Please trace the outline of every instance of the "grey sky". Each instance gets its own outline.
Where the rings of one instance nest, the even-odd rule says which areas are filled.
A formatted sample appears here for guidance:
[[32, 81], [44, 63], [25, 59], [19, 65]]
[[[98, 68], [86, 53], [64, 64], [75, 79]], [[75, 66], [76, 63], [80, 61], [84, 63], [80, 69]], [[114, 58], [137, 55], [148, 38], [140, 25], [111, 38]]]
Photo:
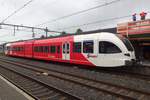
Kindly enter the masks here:
[[[38, 24], [64, 16], [72, 13], [102, 4], [108, 2], [113, 1], [115, 0], [34, 0], [34, 1], [19, 12], [17, 13], [6, 21], [5, 23], [17, 24], [21, 24], [25, 25], [34, 26]], [[61, 31], [63, 30], [69, 32], [75, 32], [75, 31], [78, 27], [68, 29], [64, 29], [64, 28], [72, 26], [80, 25], [82, 24], [100, 20], [108, 19], [110, 18], [128, 15], [130, 15], [136, 12], [137, 13], [141, 13], [139, 12], [144, 11], [149, 12], [150, 10], [150, 0], [120, 0], [119, 2], [103, 7], [93, 10], [80, 14], [64, 19], [54, 22], [43, 25], [39, 27], [47, 27], [52, 30], [56, 30]], [[19, 8], [27, 2], [30, 0], [0, 0], [0, 13], [1, 11], [0, 22], [14, 11]], [[27, 32], [19, 31], [16, 32], [16, 36], [13, 36], [13, 30], [9, 30], [0, 29], [0, 44], [4, 41], [12, 41], [31, 38], [32, 35], [31, 32]], [[80, 28], [84, 30], [84, 31], [89, 30], [104, 28], [108, 27], [112, 27], [117, 25], [117, 23], [124, 22], [131, 20], [131, 18], [126, 18], [122, 19], [95, 24], [81, 27]], [[36, 30], [36, 37], [37, 37], [41, 36], [43, 32]], [[150, 18], [150, 14], [148, 14], [147, 18]], [[4, 28], [8, 28], [10, 29], [10, 27], [2, 27]], [[25, 31], [29, 31], [31, 30], [27, 30]]]

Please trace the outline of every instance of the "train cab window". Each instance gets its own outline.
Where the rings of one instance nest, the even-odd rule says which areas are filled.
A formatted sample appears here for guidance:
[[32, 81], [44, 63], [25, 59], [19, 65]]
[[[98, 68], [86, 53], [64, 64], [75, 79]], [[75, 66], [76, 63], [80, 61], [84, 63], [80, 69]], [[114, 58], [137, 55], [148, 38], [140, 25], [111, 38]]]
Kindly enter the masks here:
[[128, 51], [134, 51], [134, 49], [132, 45], [129, 40], [121, 35], [115, 35], [118, 36], [119, 39], [122, 40], [122, 41], [125, 45], [127, 47]]
[[81, 53], [81, 42], [77, 42], [73, 43], [73, 52], [77, 53]]
[[55, 53], [56, 51], [56, 47], [54, 46], [50, 46], [50, 51], [51, 53]]
[[60, 46], [57, 46], [57, 53], [60, 53]]
[[121, 50], [118, 48], [120, 47], [118, 47], [114, 44], [110, 42], [102, 41], [100, 42], [99, 43], [99, 53], [121, 53]]
[[89, 41], [84, 41], [83, 44], [83, 53], [93, 53], [94, 51], [94, 44], [93, 40], [87, 40]]
[[121, 40], [123, 41], [123, 42], [129, 51], [134, 51], [134, 50], [131, 44], [128, 39], [125, 38]]

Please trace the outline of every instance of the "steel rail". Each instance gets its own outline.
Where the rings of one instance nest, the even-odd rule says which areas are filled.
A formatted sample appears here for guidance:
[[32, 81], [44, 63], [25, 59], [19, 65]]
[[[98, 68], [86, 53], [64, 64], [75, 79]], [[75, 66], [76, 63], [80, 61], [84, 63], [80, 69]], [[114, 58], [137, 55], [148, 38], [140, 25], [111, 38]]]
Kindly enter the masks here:
[[[78, 97], [77, 96], [63, 90], [53, 86], [49, 84], [48, 84], [36, 79], [35, 78], [22, 73], [12, 69], [8, 68], [7, 69], [5, 65], [0, 65], [0, 67], [4, 67], [3, 68], [15, 73], [23, 77], [33, 81], [39, 84], [41, 84], [41, 85], [46, 87], [49, 88], [53, 89], [53, 90], [66, 96], [67, 97], [69, 97], [73, 99], [74, 100], [82, 100], [82, 98]], [[20, 88], [27, 93], [36, 99], [39, 99], [33, 95], [26, 90], [20, 87], [18, 88]]]
[[[69, 76], [73, 77], [77, 77], [85, 80], [92, 81], [99, 83], [105, 84], [116, 87], [122, 88], [127, 90], [136, 92], [148, 95], [150, 95], [150, 93], [140, 91], [128, 88], [127, 88], [120, 86], [109, 83], [102, 82], [90, 79], [83, 77], [70, 74], [66, 74]], [[6, 61], [5, 62], [13, 64], [19, 66], [23, 67], [27, 69], [32, 70], [37, 72], [38, 71], [40, 73], [42, 73], [46, 70], [50, 71], [48, 70], [50, 69], [45, 69], [41, 68], [43, 69], [39, 68], [41, 69], [38, 68], [38, 69], [34, 67], [36, 66], [21, 63], [17, 63]], [[87, 84], [85, 84], [81, 82], [80, 83], [78, 82], [73, 81], [75, 80], [72, 80], [68, 79], [70, 80], [66, 79], [62, 78], [63, 77], [58, 76], [48, 73], [49, 75], [54, 77], [68, 81], [75, 82], [73, 83], [84, 85], [91, 88], [94, 86], [90, 86]], [[106, 91], [106, 90], [99, 89], [96, 87], [94, 87], [95, 89], [101, 90], [101, 91], [105, 92], [110, 93], [110, 91]], [[56, 73], [65, 74], [67, 73], [63, 73], [61, 72], [55, 71]], [[115, 96], [117, 94], [119, 96], [117, 93], [113, 93]], [[31, 68], [31, 66], [33, 67], [35, 68]], [[53, 71], [54, 73], [54, 70], [50, 70]], [[121, 94], [120, 96], [122, 96]]]

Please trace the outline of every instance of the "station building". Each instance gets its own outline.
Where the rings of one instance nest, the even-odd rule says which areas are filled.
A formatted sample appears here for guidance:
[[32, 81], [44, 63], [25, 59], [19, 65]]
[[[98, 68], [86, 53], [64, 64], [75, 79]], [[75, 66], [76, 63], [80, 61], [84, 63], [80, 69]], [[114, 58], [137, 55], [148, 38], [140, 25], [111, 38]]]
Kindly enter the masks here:
[[136, 52], [136, 57], [141, 60], [149, 60], [150, 62], [150, 19], [148, 19], [146, 20], [133, 21], [131, 22], [121, 23], [117, 25], [117, 33], [121, 34], [129, 39], [134, 47]]

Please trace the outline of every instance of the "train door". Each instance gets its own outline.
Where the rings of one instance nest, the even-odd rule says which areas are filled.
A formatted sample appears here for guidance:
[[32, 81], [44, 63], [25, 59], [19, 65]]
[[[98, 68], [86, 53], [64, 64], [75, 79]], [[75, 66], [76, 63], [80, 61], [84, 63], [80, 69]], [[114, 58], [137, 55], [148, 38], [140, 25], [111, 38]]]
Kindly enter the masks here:
[[68, 42], [66, 42], [62, 44], [62, 54], [63, 60], [70, 60], [70, 43]]

